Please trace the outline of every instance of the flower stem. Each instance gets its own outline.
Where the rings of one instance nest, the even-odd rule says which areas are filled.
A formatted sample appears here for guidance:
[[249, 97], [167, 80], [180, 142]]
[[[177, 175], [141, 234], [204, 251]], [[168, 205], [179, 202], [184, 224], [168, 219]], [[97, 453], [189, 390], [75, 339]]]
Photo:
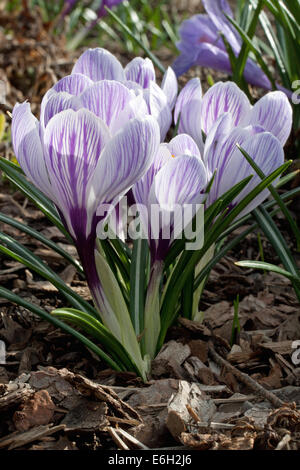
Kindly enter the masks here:
[[146, 299], [145, 308], [144, 320], [145, 334], [143, 340], [145, 353], [149, 355], [152, 360], [156, 354], [157, 341], [159, 336], [161, 323], [160, 318], [160, 297], [159, 293], [163, 271], [163, 261], [157, 260], [152, 265]]

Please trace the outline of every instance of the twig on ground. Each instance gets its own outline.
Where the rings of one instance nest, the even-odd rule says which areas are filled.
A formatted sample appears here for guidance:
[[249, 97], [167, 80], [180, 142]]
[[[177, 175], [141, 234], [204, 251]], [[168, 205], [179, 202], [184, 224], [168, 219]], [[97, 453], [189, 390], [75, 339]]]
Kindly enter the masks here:
[[284, 405], [284, 402], [273, 394], [273, 393], [267, 390], [248, 375], [240, 371], [226, 360], [219, 355], [215, 350], [213, 345], [210, 341], [209, 346], [209, 353], [212, 358], [217, 363], [233, 373], [239, 380], [249, 387], [259, 395], [268, 400], [274, 407], [279, 408]]

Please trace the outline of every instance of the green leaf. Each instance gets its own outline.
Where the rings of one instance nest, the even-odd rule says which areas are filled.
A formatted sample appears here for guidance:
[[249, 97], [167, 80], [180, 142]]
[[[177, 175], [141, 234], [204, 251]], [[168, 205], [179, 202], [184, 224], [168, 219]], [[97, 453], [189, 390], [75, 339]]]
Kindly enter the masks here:
[[225, 15], [230, 22], [235, 28], [238, 32], [242, 38], [244, 42], [255, 55], [257, 61], [260, 66], [269, 79], [272, 85], [273, 89], [276, 89], [276, 85], [272, 75], [271, 74], [268, 67], [262, 58], [261, 53], [256, 47], [253, 42], [248, 36], [240, 27], [236, 22], [236, 21], [229, 16], [230, 15], [225, 14]]
[[0, 241], [5, 244], [0, 244], [0, 252], [1, 252], [19, 262], [53, 284], [75, 308], [83, 309], [85, 311], [96, 317], [99, 316], [97, 310], [65, 284], [61, 278], [48, 266], [39, 258], [33, 254], [33, 253], [11, 237], [4, 233], [0, 232]]
[[162, 346], [167, 331], [169, 327], [174, 321], [176, 313], [176, 306], [178, 293], [180, 293], [191, 271], [200, 260], [209, 248], [219, 237], [233, 221], [248, 205], [257, 195], [267, 187], [283, 172], [287, 169], [291, 162], [291, 160], [277, 169], [262, 181], [243, 198], [226, 216], [226, 218], [219, 218], [213, 227], [206, 234], [204, 245], [201, 249], [191, 254], [189, 252], [183, 253], [171, 275], [171, 277], [162, 306], [161, 311], [162, 324], [160, 337], [158, 343], [158, 349]]
[[[290, 251], [287, 246], [286, 240], [284, 239], [277, 226], [272, 219], [265, 209], [261, 207], [254, 210], [253, 213], [260, 227], [265, 234], [268, 239], [273, 246], [282, 263], [289, 272], [294, 276], [298, 277], [298, 268], [296, 263]], [[298, 285], [294, 285], [294, 289], [297, 296], [300, 301], [300, 291]]]
[[112, 334], [101, 322], [85, 312], [76, 309], [68, 308], [60, 308], [52, 311], [51, 314], [52, 315], [68, 322], [72, 323], [81, 328], [88, 333], [105, 346], [105, 347], [116, 361], [123, 364], [123, 370], [130, 370], [137, 371], [136, 367], [121, 344], [119, 342]]
[[[58, 227], [61, 232], [65, 235], [67, 239], [73, 242], [70, 236], [61, 221], [59, 217], [56, 209], [52, 202], [40, 191], [32, 184], [28, 182], [18, 167], [5, 159], [0, 156], [0, 168], [5, 174], [8, 179], [27, 197], [37, 206], [52, 223]], [[18, 169], [14, 168], [17, 167]]]
[[114, 361], [103, 351], [91, 341], [83, 335], [68, 325], [53, 316], [44, 310], [29, 302], [8, 290], [0, 286], [0, 296], [27, 309], [41, 318], [45, 320], [69, 334], [70, 334], [83, 343], [85, 346], [96, 354], [106, 362], [115, 370], [120, 371], [121, 367]]
[[147, 55], [152, 61], [159, 70], [163, 73], [165, 72], [165, 68], [164, 67], [159, 60], [139, 38], [135, 35], [132, 32], [124, 22], [112, 11], [109, 8], [105, 6], [105, 8], [108, 13], [122, 28], [128, 35], [130, 37], [142, 48]]
[[147, 240], [143, 239], [136, 239], [133, 243], [133, 248], [130, 275], [130, 312], [132, 323], [137, 336], [143, 332], [144, 326], [144, 316], [145, 296], [146, 274], [146, 270], [148, 263], [149, 250]]
[[82, 275], [84, 275], [83, 270], [79, 262], [76, 260], [63, 249], [58, 245], [51, 240], [45, 237], [39, 232], [32, 228], [0, 212], [0, 221], [4, 223], [12, 226], [38, 240], [60, 255], [73, 265], [75, 266], [78, 272]]
[[[239, 85], [241, 84], [244, 72], [250, 49], [249, 43], [243, 42], [240, 52], [235, 65], [233, 76], [233, 80]], [[259, 17], [261, 11], [263, 6], [263, 0], [259, 0], [258, 4], [255, 9], [251, 22], [247, 31], [247, 35], [250, 41], [253, 37], [255, 32]]]
[[265, 262], [256, 261], [248, 260], [244, 260], [246, 261], [241, 261], [235, 262], [236, 265], [242, 267], [246, 267], [252, 269], [259, 269], [261, 270], [274, 272], [283, 276], [289, 279], [292, 283], [297, 284], [298, 287], [300, 287], [300, 278], [297, 276], [290, 273], [290, 272], [283, 269], [275, 265]]

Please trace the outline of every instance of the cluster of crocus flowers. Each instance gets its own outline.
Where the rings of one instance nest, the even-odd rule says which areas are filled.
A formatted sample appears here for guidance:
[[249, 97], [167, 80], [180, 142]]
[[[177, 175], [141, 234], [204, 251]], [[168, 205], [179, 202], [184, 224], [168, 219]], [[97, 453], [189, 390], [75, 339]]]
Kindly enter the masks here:
[[[105, 287], [111, 274], [101, 253], [96, 250], [97, 226], [107, 219], [98, 210], [101, 205], [115, 206], [130, 188], [137, 203], [142, 204], [146, 211], [140, 213], [142, 224], [147, 232], [151, 254], [151, 272], [145, 310], [145, 353], [154, 357], [159, 330], [159, 292], [164, 260], [176, 235], [175, 211], [184, 205], [211, 204], [227, 190], [254, 172], [236, 146], [238, 142], [250, 155], [267, 176], [284, 162], [283, 147], [290, 132], [292, 119], [291, 107], [283, 92], [271, 92], [252, 106], [244, 93], [234, 83], [217, 83], [202, 97], [200, 81], [196, 79], [189, 81], [177, 98], [177, 83], [174, 72], [169, 68], [166, 72], [161, 85], [157, 85], [153, 63], [148, 59], [136, 58], [124, 68], [114, 56], [104, 49], [88, 49], [79, 59], [70, 74], [59, 81], [47, 92], [42, 101], [40, 122], [33, 116], [28, 103], [17, 104], [13, 110], [12, 139], [17, 159], [28, 178], [54, 202], [64, 224], [74, 241], [102, 321], [125, 347], [142, 370], [143, 364], [127, 308], [115, 280], [114, 295], [119, 299], [108, 297]], [[152, 205], [159, 206], [162, 215], [154, 237], [149, 217]], [[174, 121], [179, 123], [179, 134], [168, 143], [163, 143], [172, 122], [172, 111], [175, 105]], [[258, 196], [246, 210], [250, 211], [267, 197], [268, 190]], [[237, 198], [241, 198], [258, 183], [258, 177], [253, 177], [250, 183]], [[215, 176], [209, 195], [204, 194], [214, 172]], [[169, 229], [169, 239], [161, 236], [167, 224]]]
[[[223, 37], [227, 40], [235, 56], [238, 57], [242, 46], [242, 39], [227, 17], [233, 18], [233, 14], [227, 0], [201, 0], [206, 11], [206, 14], [197, 14], [186, 20], [182, 24], [179, 31], [180, 35], [180, 41], [176, 44], [180, 54], [172, 65], [178, 77], [193, 66], [197, 65], [214, 69], [225, 73], [232, 74], [232, 68], [228, 52], [224, 42]], [[273, 89], [269, 79], [262, 70], [252, 59], [248, 58], [244, 70], [244, 77], [247, 83], [259, 87], [269, 90]], [[290, 98], [291, 92], [283, 88], [278, 85], [278, 89], [282, 89]]]

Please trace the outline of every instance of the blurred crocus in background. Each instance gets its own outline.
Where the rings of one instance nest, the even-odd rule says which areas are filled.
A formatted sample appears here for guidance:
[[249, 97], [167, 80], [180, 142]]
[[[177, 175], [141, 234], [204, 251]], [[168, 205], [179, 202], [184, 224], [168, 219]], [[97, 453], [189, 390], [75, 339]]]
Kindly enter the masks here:
[[[223, 40], [222, 35], [226, 38], [236, 58], [239, 54], [242, 46], [242, 40], [238, 33], [225, 15], [233, 18], [233, 14], [227, 0], [201, 0], [206, 11], [206, 14], [198, 14], [183, 22], [179, 31], [181, 40], [177, 43], [177, 47], [181, 53], [174, 63], [173, 68], [178, 77], [195, 65], [207, 67], [230, 74], [232, 73], [232, 69], [230, 59]], [[256, 63], [252, 59], [248, 58], [244, 70], [244, 77], [247, 83], [264, 89], [271, 90], [272, 86], [270, 80]], [[292, 93], [279, 85], [276, 86], [283, 91], [290, 97]]]

